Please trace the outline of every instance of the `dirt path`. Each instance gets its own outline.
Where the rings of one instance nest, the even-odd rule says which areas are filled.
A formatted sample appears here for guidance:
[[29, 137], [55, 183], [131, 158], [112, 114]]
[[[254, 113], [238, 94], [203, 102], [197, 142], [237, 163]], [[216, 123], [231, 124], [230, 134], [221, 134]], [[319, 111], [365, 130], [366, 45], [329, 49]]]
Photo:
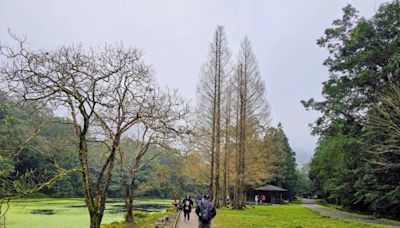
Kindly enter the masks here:
[[180, 216], [177, 224], [177, 228], [198, 228], [198, 218], [196, 214], [194, 213], [194, 209], [192, 209], [192, 212], [190, 214], [190, 220], [188, 221], [187, 222], [184, 218], [184, 212], [180, 213]]
[[350, 214], [342, 212], [341, 212], [327, 208], [318, 206], [313, 199], [302, 199], [304, 207], [308, 208], [312, 210], [323, 214], [333, 218], [338, 218], [354, 220], [369, 223], [385, 225], [394, 226], [400, 226], [400, 223], [382, 220], [378, 220], [372, 217], [365, 217], [359, 216], [355, 214]]

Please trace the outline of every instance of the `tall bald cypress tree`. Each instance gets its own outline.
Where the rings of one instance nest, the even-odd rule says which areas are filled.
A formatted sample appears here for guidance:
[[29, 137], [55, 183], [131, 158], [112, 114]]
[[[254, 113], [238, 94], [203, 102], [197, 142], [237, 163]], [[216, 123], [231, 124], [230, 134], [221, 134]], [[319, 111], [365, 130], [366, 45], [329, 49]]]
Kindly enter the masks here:
[[205, 143], [204, 150], [209, 151], [210, 165], [210, 175], [209, 192], [214, 200], [216, 206], [219, 207], [220, 195], [220, 173], [221, 151], [221, 116], [222, 92], [227, 78], [230, 71], [229, 67], [230, 57], [230, 52], [227, 43], [226, 35], [223, 26], [218, 26], [214, 34], [213, 40], [210, 43], [208, 58], [201, 71], [200, 80], [197, 90], [198, 104], [198, 116], [201, 123], [200, 126], [200, 131], [205, 135], [204, 139], [210, 143]]

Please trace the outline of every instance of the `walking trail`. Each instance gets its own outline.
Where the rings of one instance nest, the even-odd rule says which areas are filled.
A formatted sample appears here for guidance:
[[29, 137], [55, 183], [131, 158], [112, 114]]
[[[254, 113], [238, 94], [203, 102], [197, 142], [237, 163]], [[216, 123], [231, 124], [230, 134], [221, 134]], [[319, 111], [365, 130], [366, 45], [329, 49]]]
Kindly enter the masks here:
[[198, 228], [198, 218], [196, 214], [194, 213], [194, 209], [192, 209], [192, 212], [190, 214], [190, 220], [188, 221], [187, 222], [184, 218], [184, 214], [182, 211], [180, 214], [179, 219], [177, 224], [177, 228]]
[[318, 206], [313, 199], [302, 199], [303, 203], [304, 206], [312, 210], [328, 216], [333, 218], [337, 218], [354, 220], [369, 223], [370, 223], [393, 226], [400, 226], [400, 223], [390, 221], [386, 220], [379, 220], [372, 217], [367, 217], [361, 216], [354, 214], [350, 214], [342, 212], [341, 212], [327, 208]]

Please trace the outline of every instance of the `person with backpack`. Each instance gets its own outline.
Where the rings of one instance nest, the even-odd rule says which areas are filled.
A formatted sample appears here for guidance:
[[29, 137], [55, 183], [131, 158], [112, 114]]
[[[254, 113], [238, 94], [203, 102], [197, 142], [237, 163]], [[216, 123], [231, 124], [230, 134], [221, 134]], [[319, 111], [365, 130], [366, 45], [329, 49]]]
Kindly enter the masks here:
[[191, 199], [189, 195], [188, 194], [182, 202], [184, 215], [185, 220], [189, 221], [190, 217], [190, 213], [193, 205], [193, 201]]
[[208, 195], [204, 195], [204, 197], [199, 201], [195, 211], [199, 218], [199, 228], [210, 228], [212, 219], [216, 216], [216, 210], [213, 203], [209, 200], [209, 196]]

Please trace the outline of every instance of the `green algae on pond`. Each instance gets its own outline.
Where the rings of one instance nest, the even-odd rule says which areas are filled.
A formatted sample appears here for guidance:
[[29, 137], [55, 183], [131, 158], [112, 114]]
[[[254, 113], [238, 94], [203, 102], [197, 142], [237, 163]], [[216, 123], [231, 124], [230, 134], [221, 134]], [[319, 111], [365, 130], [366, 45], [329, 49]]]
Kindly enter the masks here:
[[[10, 202], [10, 209], [6, 216], [6, 222], [7, 228], [29, 228], [44, 228], [49, 227], [53, 228], [62, 227], [89, 227], [89, 216], [83, 199], [72, 198], [64, 199], [45, 198], [43, 199], [36, 199], [18, 200]], [[123, 220], [123, 200], [113, 199], [107, 202], [105, 213], [102, 224], [108, 224], [114, 222], [118, 222]], [[161, 213], [158, 211], [166, 211], [161, 208], [167, 208], [171, 206], [171, 200], [147, 199], [135, 199], [135, 205], [148, 211], [145, 213]]]
[[37, 214], [48, 215], [52, 215], [54, 214], [54, 210], [48, 209], [42, 209], [38, 210], [33, 210], [32, 209], [31, 214]]

